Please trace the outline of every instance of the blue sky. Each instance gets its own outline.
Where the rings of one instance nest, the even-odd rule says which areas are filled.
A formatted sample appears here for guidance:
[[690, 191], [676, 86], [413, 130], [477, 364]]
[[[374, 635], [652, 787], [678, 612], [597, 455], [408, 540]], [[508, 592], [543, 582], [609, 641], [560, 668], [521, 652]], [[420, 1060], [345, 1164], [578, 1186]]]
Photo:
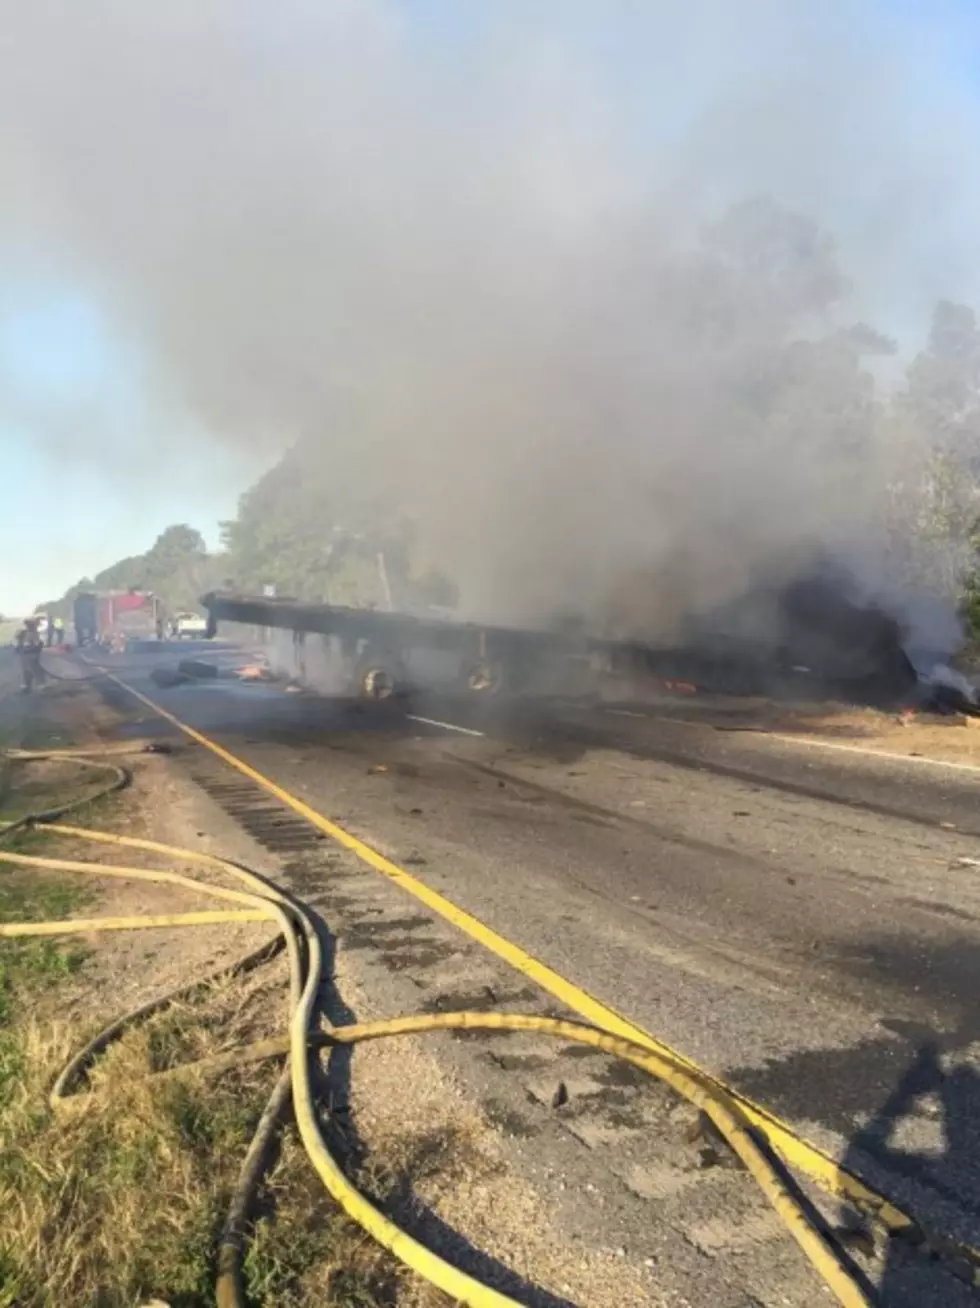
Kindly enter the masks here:
[[[143, 551], [170, 522], [188, 521], [216, 543], [218, 521], [233, 514], [237, 497], [254, 478], [260, 465], [219, 446], [174, 404], [160, 410], [161, 388], [150, 384], [152, 362], [140, 354], [147, 346], [108, 321], [108, 307], [57, 271], [65, 265], [44, 248], [42, 237], [26, 263], [17, 244], [0, 249], [0, 445], [5, 489], [0, 516], [0, 613], [21, 613], [126, 554]], [[936, 155], [956, 183], [955, 194], [916, 186], [916, 173], [886, 209], [890, 240], [879, 241], [879, 209], [871, 181], [861, 197], [863, 227], [843, 236], [845, 267], [864, 263], [871, 317], [906, 340], [920, 336], [931, 300], [938, 293], [980, 297], [980, 267], [972, 287], [963, 283], [963, 250], [970, 251], [980, 224], [980, 10], [975, 0], [832, 0], [811, 9], [801, 4], [800, 15], [829, 14], [821, 33], [855, 33], [856, 59], [895, 37], [911, 73], [894, 125], [889, 104], [866, 141], [914, 137], [919, 161]], [[737, 76], [744, 60], [768, 72], [751, 29], [712, 21], [728, 14], [723, 0], [690, 0], [689, 6], [583, 0], [391, 0], [391, 11], [399, 14], [409, 46], [428, 60], [427, 71], [444, 103], [465, 95], [477, 74], [472, 49], [501, 38], [505, 61], [527, 32], [545, 49], [552, 42], [582, 53], [601, 71], [609, 109], [650, 157], [697, 119], [715, 83]], [[794, 132], [770, 131], [755, 174], [741, 162], [729, 175], [724, 132], [699, 162], [722, 196], [728, 183], [787, 181], [787, 202], [799, 204], [833, 229], [863, 179], [847, 109], [839, 149], [826, 152], [827, 177], [817, 177]], [[786, 0], [731, 0], [731, 10], [778, 15], [772, 49], [776, 66], [786, 41]], [[945, 97], [954, 103], [959, 137], [934, 130], [943, 121]], [[283, 46], [302, 38], [301, 24], [281, 28]], [[71, 177], [53, 202], [70, 208]], [[323, 10], [294, 0], [294, 17]], [[29, 220], [19, 239], [31, 248], [34, 229]], [[887, 298], [898, 280], [904, 299], [890, 305]], [[583, 98], [595, 93], [597, 83], [583, 80]], [[835, 167], [835, 156], [851, 149], [847, 163]], [[153, 46], [155, 30], [147, 19], [147, 46]], [[7, 159], [0, 121], [0, 162]], [[667, 45], [673, 59], [655, 62]], [[972, 113], [979, 130], [963, 128]]]
[[[0, 419], [0, 445], [5, 491], [0, 519], [0, 613], [16, 616], [57, 595], [84, 575], [90, 576], [125, 555], [144, 551], [168, 524], [184, 520], [199, 528], [212, 546], [217, 545], [219, 521], [233, 515], [237, 496], [255, 473], [211, 452], [186, 461], [184, 475], [176, 475], [144, 448], [155, 445], [158, 422], [149, 409], [152, 400], [141, 392], [140, 371], [132, 349], [109, 335], [95, 305], [81, 293], [63, 285], [8, 280], [0, 306], [0, 384], [4, 393]], [[128, 465], [134, 452], [143, 456], [135, 469]], [[100, 455], [89, 457], [94, 445]]]

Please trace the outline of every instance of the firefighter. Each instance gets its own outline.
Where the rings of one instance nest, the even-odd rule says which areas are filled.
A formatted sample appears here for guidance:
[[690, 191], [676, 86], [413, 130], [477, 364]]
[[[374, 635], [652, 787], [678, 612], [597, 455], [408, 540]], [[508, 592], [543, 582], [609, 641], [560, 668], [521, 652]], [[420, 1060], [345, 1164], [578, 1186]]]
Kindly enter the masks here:
[[45, 682], [46, 676], [41, 661], [41, 654], [44, 647], [44, 641], [39, 630], [39, 620], [34, 617], [26, 619], [16, 638], [16, 647], [21, 663], [24, 693], [29, 693], [36, 684], [40, 685]]

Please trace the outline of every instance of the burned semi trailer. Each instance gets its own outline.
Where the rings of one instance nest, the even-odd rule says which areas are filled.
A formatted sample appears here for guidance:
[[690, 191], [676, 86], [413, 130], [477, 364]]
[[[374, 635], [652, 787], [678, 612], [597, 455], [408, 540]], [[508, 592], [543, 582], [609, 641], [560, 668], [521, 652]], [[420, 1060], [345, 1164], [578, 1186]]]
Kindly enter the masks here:
[[[309, 636], [321, 638], [346, 689], [378, 698], [401, 686], [423, 684], [430, 679], [473, 694], [492, 695], [504, 689], [515, 694], [525, 692], [562, 666], [599, 657], [597, 645], [557, 634], [389, 612], [217, 591], [203, 596], [201, 602], [208, 614], [208, 636], [217, 635], [224, 623], [256, 633], [292, 632], [297, 664], [302, 665]], [[433, 671], [430, 678], [425, 675], [426, 665]]]
[[779, 620], [772, 624], [768, 640], [738, 638], [705, 628], [684, 644], [669, 649], [632, 641], [604, 639], [578, 631], [532, 630], [219, 591], [203, 596], [211, 636], [225, 623], [256, 635], [268, 646], [273, 633], [285, 634], [302, 677], [307, 653], [313, 666], [310, 637], [318, 638], [329, 655], [330, 682], [339, 692], [383, 697], [399, 687], [441, 687], [476, 695], [594, 691], [602, 680], [640, 687], [645, 682], [683, 681], [722, 694], [788, 694], [794, 697], [823, 697], [878, 704], [899, 702], [912, 691], [918, 679], [902, 648], [900, 626], [874, 606], [863, 606], [821, 587], [790, 588], [779, 600]]

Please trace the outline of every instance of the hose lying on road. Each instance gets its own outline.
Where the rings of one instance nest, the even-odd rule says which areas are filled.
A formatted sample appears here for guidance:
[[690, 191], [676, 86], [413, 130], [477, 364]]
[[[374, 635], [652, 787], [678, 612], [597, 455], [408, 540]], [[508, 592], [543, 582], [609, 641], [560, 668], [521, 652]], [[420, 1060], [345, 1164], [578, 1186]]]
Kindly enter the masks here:
[[[661, 1080], [704, 1112], [742, 1161], [807, 1257], [844, 1308], [868, 1308], [870, 1301], [857, 1276], [781, 1178], [781, 1172], [736, 1103], [725, 1098], [715, 1085], [683, 1066], [631, 1042], [576, 1022], [507, 1013], [460, 1012], [412, 1016], [340, 1027], [328, 1024], [316, 1007], [324, 980], [324, 960], [319, 921], [304, 903], [258, 873], [218, 857], [142, 839], [59, 824], [45, 816], [44, 830], [78, 840], [157, 854], [219, 871], [238, 885], [232, 889], [168, 870], [42, 857], [0, 848], [0, 861], [30, 867], [169, 884], [236, 907], [205, 912], [59, 922], [0, 924], [0, 937], [150, 926], [186, 926], [223, 920], [269, 920], [277, 929], [289, 962], [288, 1035], [158, 1075], [167, 1076], [196, 1069], [214, 1074], [249, 1059], [287, 1057], [286, 1065], [270, 1097], [242, 1166], [218, 1252], [217, 1301], [220, 1308], [245, 1308], [242, 1265], [250, 1197], [261, 1178], [269, 1148], [290, 1095], [301, 1140], [325, 1187], [344, 1211], [403, 1264], [448, 1295], [452, 1301], [475, 1308], [513, 1308], [516, 1301], [459, 1270], [399, 1228], [356, 1189], [329, 1150], [320, 1128], [311, 1080], [312, 1050], [386, 1037], [451, 1030], [534, 1031], [602, 1050]], [[87, 1069], [108, 1044], [136, 1021], [207, 983], [199, 980], [117, 1019], [79, 1051], [59, 1076], [51, 1093], [52, 1105], [62, 1107], [83, 1083]], [[261, 960], [260, 950], [222, 973], [245, 971]]]
[[45, 677], [59, 682], [72, 683], [76, 682], [80, 684], [90, 682], [104, 678], [109, 675], [107, 669], [101, 669], [90, 674], [81, 673], [69, 675], [53, 671], [48, 661], [42, 661], [41, 666], [42, 672]]

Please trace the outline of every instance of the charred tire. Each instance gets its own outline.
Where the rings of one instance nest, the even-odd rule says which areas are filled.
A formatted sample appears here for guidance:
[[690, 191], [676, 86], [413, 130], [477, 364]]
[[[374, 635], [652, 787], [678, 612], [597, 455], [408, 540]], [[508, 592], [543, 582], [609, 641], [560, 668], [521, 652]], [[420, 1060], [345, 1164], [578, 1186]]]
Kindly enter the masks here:
[[504, 674], [502, 664], [496, 660], [478, 660], [464, 667], [461, 678], [462, 689], [469, 695], [488, 697], [498, 694], [504, 686]]
[[219, 677], [220, 668], [216, 664], [194, 659], [183, 659], [178, 663], [177, 672], [188, 678], [195, 679], [207, 679]]
[[150, 677], [154, 684], [163, 689], [170, 688], [186, 684], [193, 679], [173, 668], [159, 667], [151, 670]]
[[389, 651], [373, 651], [369, 649], [362, 656], [355, 667], [353, 680], [355, 692], [364, 698], [378, 700], [390, 698], [406, 683], [406, 671], [400, 659]]

